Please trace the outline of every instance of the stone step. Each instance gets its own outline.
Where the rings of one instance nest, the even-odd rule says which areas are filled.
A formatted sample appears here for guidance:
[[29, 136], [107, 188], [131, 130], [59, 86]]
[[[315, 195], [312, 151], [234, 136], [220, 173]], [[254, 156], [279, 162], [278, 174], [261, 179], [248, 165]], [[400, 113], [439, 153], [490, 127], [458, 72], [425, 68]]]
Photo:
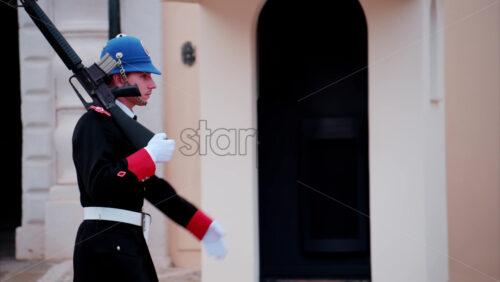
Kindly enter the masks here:
[[[0, 281], [19, 282], [24, 281], [51, 282], [55, 281], [64, 282], [73, 282], [73, 269], [71, 260], [55, 261], [33, 260], [26, 261], [16, 260], [13, 258], [0, 258]], [[160, 282], [201, 282], [201, 271], [198, 269], [191, 269], [170, 267], [158, 272], [158, 277]]]

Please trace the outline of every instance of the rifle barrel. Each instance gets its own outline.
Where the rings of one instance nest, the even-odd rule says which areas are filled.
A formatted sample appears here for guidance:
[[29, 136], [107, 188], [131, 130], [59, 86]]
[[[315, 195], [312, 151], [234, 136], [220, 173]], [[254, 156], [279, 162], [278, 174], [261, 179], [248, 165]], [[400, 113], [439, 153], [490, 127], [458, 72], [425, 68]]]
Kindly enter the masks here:
[[82, 61], [80, 58], [55, 26], [48, 17], [34, 0], [21, 0], [22, 3], [26, 11], [33, 21], [37, 26], [67, 67], [75, 73], [79, 69], [83, 68]]

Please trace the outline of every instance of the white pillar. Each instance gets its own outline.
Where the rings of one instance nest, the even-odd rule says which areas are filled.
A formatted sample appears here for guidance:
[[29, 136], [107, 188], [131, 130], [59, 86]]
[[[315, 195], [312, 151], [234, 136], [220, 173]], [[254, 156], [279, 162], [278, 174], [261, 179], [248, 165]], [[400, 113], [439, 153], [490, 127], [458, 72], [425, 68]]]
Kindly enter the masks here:
[[[58, 56], [52, 55], [52, 67], [55, 103], [54, 108], [56, 121], [53, 136], [55, 159], [54, 183], [50, 188], [49, 195], [45, 207], [45, 259], [63, 259], [72, 257], [77, 229], [82, 219], [82, 209], [80, 205], [78, 188], [76, 180], [76, 174], [72, 158], [72, 151], [71, 140], [74, 127], [78, 119], [84, 112], [84, 108], [68, 82], [71, 73]], [[65, 0], [53, 0], [53, 22], [65, 37], [82, 60], [84, 65], [89, 66], [98, 60], [103, 46], [107, 40], [108, 32], [108, 17], [107, 2], [96, 0], [89, 1]], [[82, 93], [85, 97], [87, 93]]]
[[[23, 130], [22, 184], [22, 224], [16, 231], [16, 258], [21, 259], [39, 259], [44, 257], [45, 202], [48, 197], [50, 187], [54, 184], [55, 159], [53, 146], [55, 125], [55, 113], [54, 80], [52, 70], [52, 58], [54, 54], [50, 46], [45, 41], [38, 29], [24, 10], [18, 8], [19, 23], [20, 66], [21, 78], [21, 106]], [[46, 13], [51, 17], [52, 7], [51, 2], [45, 1], [39, 4]]]
[[440, 1], [431, 5], [431, 0], [416, 0], [412, 1], [361, 1], [368, 22], [369, 54], [370, 191], [371, 264], [373, 281], [446, 281], [448, 277], [448, 258], [447, 241], [445, 164], [443, 83], [442, 62], [442, 33], [436, 33], [442, 21], [443, 12], [440, 8]]
[[[36, 258], [53, 259], [71, 258], [77, 229], [82, 217], [75, 171], [71, 151], [71, 137], [75, 123], [84, 111], [83, 106], [68, 83], [71, 73], [56, 54], [23, 9], [19, 9], [22, 95], [23, 133], [23, 222], [16, 235], [16, 257], [30, 259]], [[87, 66], [98, 60], [102, 48], [107, 39], [108, 20], [107, 15], [107, 2], [96, 0], [83, 2], [79, 1], [55, 0], [38, 3]]]

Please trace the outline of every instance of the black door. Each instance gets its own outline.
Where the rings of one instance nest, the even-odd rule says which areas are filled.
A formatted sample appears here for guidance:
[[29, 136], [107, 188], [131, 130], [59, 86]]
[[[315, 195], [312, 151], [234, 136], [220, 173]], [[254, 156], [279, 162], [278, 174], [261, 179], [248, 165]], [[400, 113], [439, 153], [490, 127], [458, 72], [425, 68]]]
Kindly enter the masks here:
[[327, 279], [370, 279], [368, 156], [367, 29], [364, 14], [357, 0], [331, 1], [303, 1], [299, 3], [277, 0], [269, 0], [262, 10], [258, 24], [258, 101], [260, 266], [261, 280], [322, 278]]
[[3, 2], [0, 6], [0, 17], [3, 23], [2, 32], [2, 39], [4, 43], [1, 50], [3, 54], [1, 71], [2, 85], [1, 95], [2, 95], [3, 106], [0, 111], [1, 129], [2, 133], [0, 136], [0, 147], [2, 151], [2, 167], [0, 170], [0, 179], [2, 179], [0, 202], [0, 257], [14, 257], [14, 240], [15, 228], [19, 226], [21, 222], [21, 160], [22, 134], [20, 110], [19, 56], [17, 8], [15, 6], [16, 2], [11, 2], [12, 7]]

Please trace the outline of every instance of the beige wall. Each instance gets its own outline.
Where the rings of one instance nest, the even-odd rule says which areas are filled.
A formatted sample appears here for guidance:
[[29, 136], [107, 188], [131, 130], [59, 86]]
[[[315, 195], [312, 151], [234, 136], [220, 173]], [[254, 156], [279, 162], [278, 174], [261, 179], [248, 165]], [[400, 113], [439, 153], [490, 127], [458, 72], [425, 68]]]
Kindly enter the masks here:
[[[372, 262], [372, 281], [448, 281], [448, 253], [447, 246], [444, 111], [441, 65], [432, 62], [442, 60], [442, 34], [433, 35], [432, 30], [438, 28], [443, 16], [440, 6], [429, 0], [397, 1], [361, 1], [367, 19], [369, 36], [370, 199]], [[256, 56], [255, 52], [257, 20], [264, 1], [204, 0], [199, 3], [199, 41], [197, 54], [199, 67], [199, 115], [193, 107], [190, 113], [181, 113], [173, 103], [174, 96], [166, 98], [167, 132], [172, 132], [168, 116], [175, 114], [176, 121], [182, 115], [192, 122], [198, 118], [207, 120], [209, 128], [256, 128]], [[203, 281], [258, 281], [259, 275], [257, 192], [258, 188], [257, 152], [254, 145], [245, 156], [217, 156], [210, 152], [200, 158], [201, 207], [218, 220], [227, 232], [228, 256], [219, 262], [204, 254], [202, 258]], [[186, 78], [174, 74], [179, 66], [169, 74], [167, 60], [165, 63], [166, 90], [170, 79], [173, 84]], [[192, 166], [175, 172], [167, 170], [167, 176], [182, 180], [190, 169], [196, 171], [195, 160]], [[172, 22], [165, 26], [165, 34], [182, 27]], [[173, 46], [172, 54], [180, 54], [179, 46]], [[198, 101], [193, 99], [191, 107]]]
[[[201, 159], [200, 155], [183, 155], [179, 149], [185, 146], [180, 138], [182, 130], [188, 128], [197, 129], [200, 117], [199, 70], [199, 57], [193, 66], [185, 66], [181, 60], [181, 48], [185, 41], [190, 41], [195, 47], [199, 47], [199, 4], [168, 2], [163, 2], [163, 47], [163, 60], [164, 112], [165, 130], [169, 138], [176, 140], [176, 152], [169, 163], [165, 167], [165, 178], [174, 186], [178, 193], [200, 208], [200, 182], [201, 172], [200, 165]], [[200, 243], [184, 229], [170, 221], [169, 228], [169, 251], [174, 265], [180, 267], [201, 267]]]
[[[444, 143], [444, 105], [434, 98], [442, 95], [437, 84], [432, 84], [432, 74], [439, 75], [438, 65], [431, 64], [433, 58], [442, 59], [437, 42], [432, 43], [430, 36], [432, 14], [442, 16], [431, 8], [430, 1], [395, 1], [361, 1], [367, 17], [369, 36], [370, 198], [372, 262], [372, 281], [446, 281], [448, 277]], [[200, 107], [201, 117], [208, 120], [213, 127], [238, 128], [254, 127], [256, 123], [256, 58], [255, 54], [256, 22], [262, 5], [260, 1], [241, 1], [209, 0], [201, 2], [200, 57]], [[252, 148], [247, 156], [231, 157], [203, 156], [202, 161], [202, 189], [203, 207], [213, 211], [228, 231], [229, 256], [221, 262], [202, 256], [203, 277], [208, 281], [258, 281], [258, 234], [256, 149]]]
[[450, 270], [450, 281], [485, 281], [500, 280], [500, 89], [499, 85], [500, 75], [500, 8], [499, 1], [483, 0], [446, 0], [446, 48], [445, 68], [446, 72], [446, 139], [448, 198], [448, 211]]
[[[257, 19], [263, 0], [207, 0], [200, 3], [200, 68], [200, 108], [201, 118], [207, 120], [209, 128], [233, 128], [237, 129], [256, 128], [256, 57], [255, 52]], [[258, 281], [259, 273], [258, 267], [259, 257], [257, 204], [257, 159], [256, 142], [252, 142], [248, 147], [247, 154], [238, 156], [217, 156], [212, 152], [201, 158], [201, 176], [202, 206], [218, 220], [227, 233], [228, 254], [223, 261], [218, 261], [204, 254], [202, 258], [202, 275], [204, 281]]]

